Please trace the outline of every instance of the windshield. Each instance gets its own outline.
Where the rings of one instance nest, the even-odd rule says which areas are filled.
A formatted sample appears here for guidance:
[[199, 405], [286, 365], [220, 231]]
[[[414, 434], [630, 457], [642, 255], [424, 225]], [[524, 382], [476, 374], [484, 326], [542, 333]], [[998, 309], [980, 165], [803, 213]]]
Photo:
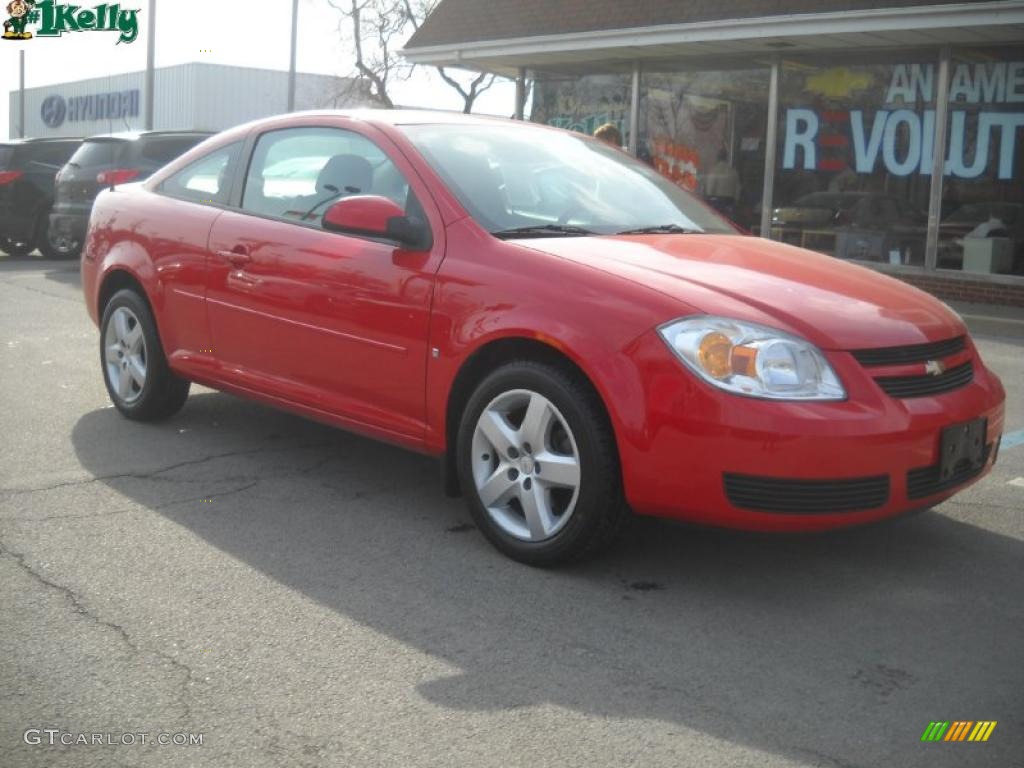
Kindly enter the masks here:
[[119, 140], [87, 140], [82, 143], [69, 160], [70, 165], [81, 168], [96, 168], [115, 164], [120, 148], [124, 146], [126, 142]]
[[494, 234], [512, 234], [519, 230], [537, 229], [536, 234], [584, 235], [589, 234], [612, 234], [645, 229], [667, 232], [737, 233], [735, 228], [702, 203], [646, 165], [614, 147], [575, 134], [525, 125], [445, 125], [402, 125], [404, 132], [448, 185], [474, 219]]

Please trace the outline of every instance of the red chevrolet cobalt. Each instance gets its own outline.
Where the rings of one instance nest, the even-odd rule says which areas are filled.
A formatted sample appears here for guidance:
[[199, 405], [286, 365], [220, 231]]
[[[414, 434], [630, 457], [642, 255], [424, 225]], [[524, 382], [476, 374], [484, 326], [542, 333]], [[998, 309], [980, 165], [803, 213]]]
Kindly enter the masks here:
[[738, 528], [783, 531], [822, 529], [879, 520], [940, 502], [979, 478], [995, 462], [1003, 426], [1004, 388], [982, 361], [959, 316], [935, 299], [888, 276], [794, 247], [743, 235], [690, 195], [621, 151], [577, 134], [529, 124], [428, 112], [369, 111], [295, 114], [249, 124], [212, 137], [146, 181], [102, 192], [93, 211], [82, 259], [85, 298], [100, 331], [100, 366], [113, 404], [132, 420], [165, 419], [183, 406], [192, 381], [254, 399], [441, 458], [446, 490], [465, 496], [477, 525], [497, 548], [522, 562], [550, 564], [593, 552], [613, 538], [630, 511]]

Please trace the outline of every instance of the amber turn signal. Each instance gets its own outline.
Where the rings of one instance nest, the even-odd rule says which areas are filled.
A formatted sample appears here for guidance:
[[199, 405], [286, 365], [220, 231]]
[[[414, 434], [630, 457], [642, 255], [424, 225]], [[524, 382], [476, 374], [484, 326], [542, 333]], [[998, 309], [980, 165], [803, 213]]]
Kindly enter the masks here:
[[723, 379], [731, 375], [732, 371], [730, 362], [733, 345], [729, 338], [724, 334], [719, 332], [712, 332], [704, 336], [699, 345], [698, 356], [699, 363], [703, 367], [707, 374], [717, 379]]

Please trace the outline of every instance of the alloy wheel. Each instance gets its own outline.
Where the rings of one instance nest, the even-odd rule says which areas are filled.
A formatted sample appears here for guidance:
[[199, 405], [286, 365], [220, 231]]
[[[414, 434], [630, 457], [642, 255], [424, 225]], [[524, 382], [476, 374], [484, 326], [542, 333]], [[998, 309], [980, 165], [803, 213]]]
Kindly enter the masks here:
[[536, 542], [552, 538], [567, 524], [575, 509], [580, 490], [581, 466], [576, 440], [566, 420], [550, 400], [535, 391], [519, 389], [505, 392], [493, 399], [483, 410], [478, 419], [472, 442], [472, 471], [477, 494], [488, 515], [507, 534], [523, 541]]
[[111, 388], [124, 403], [129, 404], [137, 400], [141, 395], [146, 382], [147, 367], [145, 338], [138, 317], [128, 308], [123, 306], [117, 308], [110, 316], [104, 335], [104, 357], [106, 373]]

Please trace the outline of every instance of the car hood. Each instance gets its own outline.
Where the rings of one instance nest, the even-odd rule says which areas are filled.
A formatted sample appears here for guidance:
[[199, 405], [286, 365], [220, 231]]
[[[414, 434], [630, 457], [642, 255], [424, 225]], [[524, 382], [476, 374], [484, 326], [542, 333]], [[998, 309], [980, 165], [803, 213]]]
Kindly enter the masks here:
[[908, 345], [946, 339], [967, 332], [960, 318], [942, 302], [907, 284], [874, 271], [831, 257], [768, 240], [747, 236], [690, 234], [561, 238], [516, 241], [519, 245], [567, 259], [652, 288], [681, 302], [680, 315], [696, 312], [727, 316], [768, 325], [795, 333], [826, 349], [852, 349]]

